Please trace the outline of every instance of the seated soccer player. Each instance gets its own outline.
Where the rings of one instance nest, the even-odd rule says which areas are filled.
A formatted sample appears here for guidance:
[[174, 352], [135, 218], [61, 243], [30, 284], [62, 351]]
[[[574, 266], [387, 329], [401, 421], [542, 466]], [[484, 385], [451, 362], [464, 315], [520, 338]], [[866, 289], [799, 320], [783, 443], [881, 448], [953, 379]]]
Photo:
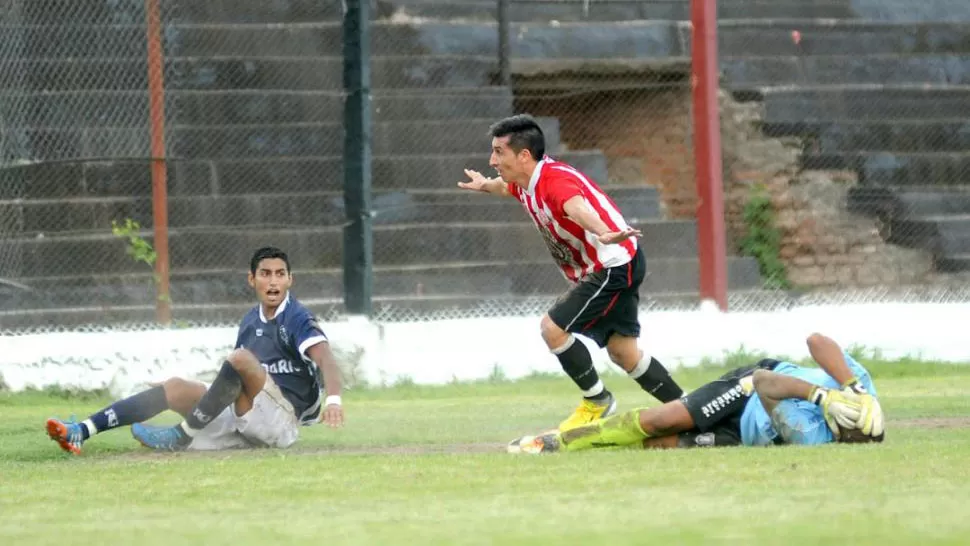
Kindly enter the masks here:
[[[256, 293], [258, 304], [244, 316], [239, 327], [234, 351], [228, 356], [211, 385], [179, 378], [174, 378], [102, 409], [80, 423], [49, 419], [46, 424], [47, 434], [65, 451], [79, 455], [83, 443], [96, 434], [131, 424], [132, 435], [144, 445], [157, 450], [213, 450], [243, 447], [288, 447], [297, 440], [300, 426], [322, 421], [333, 427], [342, 426], [341, 381], [327, 338], [312, 314], [288, 293], [292, 280], [289, 259], [282, 250], [271, 247], [257, 249], [251, 260], [248, 281]], [[185, 421], [175, 426], [159, 427], [141, 423], [168, 409], [181, 414]], [[326, 388], [326, 398], [320, 391]]]
[[647, 448], [669, 448], [674, 447], [791, 444], [821, 444], [835, 442], [881, 442], [884, 437], [884, 419], [869, 372], [829, 338], [820, 334], [812, 334], [807, 341], [810, 353], [821, 369], [797, 366], [787, 362], [765, 359], [754, 365], [738, 368], [676, 400], [654, 408], [633, 410], [566, 431], [555, 431], [519, 438], [509, 444], [509, 451], [515, 453], [539, 453], [641, 445]]

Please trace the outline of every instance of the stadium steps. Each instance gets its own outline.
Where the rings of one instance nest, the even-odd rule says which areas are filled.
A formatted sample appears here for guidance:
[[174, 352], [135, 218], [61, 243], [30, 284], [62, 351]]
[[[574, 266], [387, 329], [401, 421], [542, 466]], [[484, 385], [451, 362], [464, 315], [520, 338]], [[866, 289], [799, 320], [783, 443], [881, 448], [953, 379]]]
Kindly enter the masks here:
[[[168, 220], [171, 228], [195, 228], [219, 226], [271, 229], [305, 225], [314, 226], [342, 226], [346, 221], [343, 192], [300, 192], [296, 193], [266, 193], [172, 196], [168, 203]], [[60, 199], [9, 200], [0, 202], [0, 214], [13, 228], [7, 230], [6, 237], [62, 234], [103, 233], [110, 228], [112, 221], [129, 218], [146, 227], [152, 226], [152, 199], [147, 196], [116, 196]], [[389, 225], [402, 223], [463, 222], [522, 222], [524, 213], [518, 201], [471, 193], [465, 190], [418, 190], [376, 191], [372, 198], [375, 225]], [[661, 206], [657, 189], [640, 186], [607, 186], [605, 192], [619, 205], [630, 222], [661, 218]]]
[[[414, 263], [481, 261], [509, 261], [547, 259], [548, 251], [531, 223], [459, 222], [453, 223], [435, 223], [382, 225], [374, 227], [374, 264], [403, 266]], [[342, 262], [343, 232], [342, 226], [274, 228], [229, 226], [206, 228], [171, 228], [169, 239], [172, 271], [182, 268], [231, 268], [247, 263], [253, 249], [270, 244], [284, 248], [295, 257], [301, 257], [302, 268], [340, 267]], [[4, 276], [26, 283], [28, 278], [58, 275], [68, 271], [83, 275], [136, 272], [145, 267], [126, 254], [126, 242], [106, 231], [95, 234], [64, 234], [5, 239], [0, 248], [9, 265]], [[697, 252], [696, 224], [692, 221], [669, 221], [649, 219], [637, 223], [644, 233], [640, 243], [650, 259], [673, 257], [695, 257]], [[151, 242], [152, 232], [146, 230], [138, 234]]]
[[[197, 125], [171, 124], [166, 131], [169, 155], [184, 159], [264, 158], [326, 156], [341, 156], [344, 146], [343, 123], [339, 121], [323, 122], [264, 122], [259, 124]], [[376, 121], [371, 128], [372, 153], [378, 156], [421, 154], [431, 149], [440, 154], [480, 154], [489, 149], [488, 129], [494, 119], [465, 118], [457, 120]], [[109, 157], [118, 151], [121, 143], [133, 158], [150, 148], [150, 133], [144, 127], [130, 128], [51, 128], [27, 126], [0, 132], [0, 139], [5, 141], [25, 135], [34, 142], [43, 143], [47, 151], [53, 150], [65, 157]], [[551, 117], [539, 117], [550, 153], [554, 153], [560, 149], [559, 120]]]
[[[294, 193], [324, 191], [342, 192], [345, 183], [342, 156], [323, 157], [290, 157], [283, 159], [255, 159], [229, 158], [218, 160], [169, 160], [167, 170], [169, 195], [173, 197], [197, 195], [230, 195], [260, 193]], [[151, 196], [151, 175], [149, 162], [145, 160], [123, 161], [88, 161], [23, 164], [0, 169], [0, 200], [33, 199], [67, 199], [81, 197]], [[488, 166], [489, 156], [484, 152], [461, 154], [444, 154], [376, 156], [372, 164], [372, 184], [375, 191], [455, 189], [457, 181], [464, 179], [463, 169], [470, 168], [491, 176], [495, 172]], [[556, 152], [555, 157], [571, 164], [605, 186], [609, 180], [606, 157], [598, 150]]]
[[[508, 262], [435, 262], [398, 267], [380, 266], [374, 270], [374, 299], [376, 308], [398, 306], [414, 311], [442, 310], [451, 307], [471, 308], [502, 300], [511, 308], [534, 299], [553, 300], [569, 287], [556, 267], [547, 260]], [[61, 323], [86, 316], [118, 315], [150, 317], [154, 306], [154, 290], [151, 273], [56, 277], [35, 280], [26, 287], [0, 286], [0, 315], [0, 329], [42, 324], [47, 316]], [[186, 269], [172, 271], [171, 296], [176, 314], [181, 320], [196, 320], [217, 315], [222, 322], [238, 321], [238, 313], [253, 305], [252, 291], [245, 282], [246, 270], [224, 269], [203, 270]], [[650, 272], [640, 290], [645, 301], [677, 294], [687, 297], [696, 305], [698, 278], [698, 258], [650, 258]], [[339, 269], [305, 270], [295, 263], [293, 293], [303, 301], [324, 299], [323, 303], [339, 305], [342, 291], [342, 273]], [[752, 258], [730, 257], [727, 262], [729, 287], [732, 291], [758, 289], [761, 283], [757, 262]], [[219, 315], [219, 309], [231, 311]]]

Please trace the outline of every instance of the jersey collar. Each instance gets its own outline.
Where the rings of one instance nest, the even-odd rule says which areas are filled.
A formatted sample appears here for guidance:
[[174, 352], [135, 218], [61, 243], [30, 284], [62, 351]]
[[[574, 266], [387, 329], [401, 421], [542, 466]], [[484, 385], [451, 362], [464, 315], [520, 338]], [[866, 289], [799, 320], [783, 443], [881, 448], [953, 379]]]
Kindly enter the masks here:
[[528, 195], [534, 195], [536, 187], [540, 177], [543, 166], [547, 163], [548, 157], [543, 157], [537, 164], [531, 176], [527, 190]]
[[[284, 311], [288, 304], [290, 299], [290, 295], [289, 290], [285, 295], [284, 299], [278, 307], [274, 316], [274, 319], [279, 316]], [[265, 317], [261, 304], [257, 305], [260, 320], [264, 323], [266, 323], [270, 320]]]

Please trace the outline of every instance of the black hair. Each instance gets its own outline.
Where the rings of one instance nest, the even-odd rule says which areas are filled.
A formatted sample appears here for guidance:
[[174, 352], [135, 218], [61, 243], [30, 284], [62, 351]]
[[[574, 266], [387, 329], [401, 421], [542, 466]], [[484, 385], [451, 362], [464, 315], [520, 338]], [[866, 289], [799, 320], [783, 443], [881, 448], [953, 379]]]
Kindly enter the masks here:
[[290, 263], [287, 254], [281, 249], [274, 247], [263, 247], [256, 250], [251, 259], [250, 264], [250, 272], [255, 275], [260, 262], [266, 259], [280, 259], [285, 263], [287, 272], [290, 273]]
[[861, 430], [855, 429], [841, 429], [839, 443], [882, 443], [884, 440], [884, 431], [877, 436], [864, 435]]
[[539, 161], [545, 156], [545, 141], [543, 132], [538, 123], [531, 115], [521, 114], [502, 119], [490, 126], [489, 133], [491, 137], [498, 138], [509, 136], [509, 146], [517, 155], [522, 149], [527, 149], [531, 154], [534, 160]]

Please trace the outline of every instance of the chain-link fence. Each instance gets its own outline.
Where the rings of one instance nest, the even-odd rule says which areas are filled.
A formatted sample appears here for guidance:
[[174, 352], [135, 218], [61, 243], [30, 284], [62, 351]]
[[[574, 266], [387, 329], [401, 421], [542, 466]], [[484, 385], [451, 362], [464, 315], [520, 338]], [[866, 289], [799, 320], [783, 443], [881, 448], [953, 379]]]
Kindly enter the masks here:
[[[5, 0], [0, 7], [0, 158], [0, 250], [0, 278], [4, 278], [1, 325], [9, 328], [152, 322], [159, 300], [171, 300], [177, 320], [230, 322], [253, 303], [245, 278], [250, 254], [258, 247], [270, 243], [288, 249], [305, 274], [303, 286], [325, 304], [340, 301], [340, 251], [342, 212], [343, 101], [340, 6], [331, 2], [296, 1], [270, 6], [257, 2], [186, 2], [174, 0]], [[154, 231], [153, 187], [166, 189], [170, 293], [166, 295], [152, 263], [166, 257]], [[157, 159], [165, 159], [159, 171], [151, 168]]]
[[[830, 20], [721, 20], [718, 28], [724, 91], [724, 151], [730, 162], [725, 171], [728, 232], [737, 250], [757, 258], [767, 285], [804, 291], [852, 291], [876, 298], [921, 296], [930, 299], [966, 299], [970, 244], [970, 136], [968, 88], [970, 81], [970, 24], [970, 9], [953, 13], [953, 21], [911, 20], [916, 12], [898, 9], [895, 20], [872, 21], [861, 3], [850, 3], [848, 13]], [[892, 12], [892, 1], [882, 6]]]
[[[207, 0], [1, 0], [0, 13], [0, 329], [151, 322], [155, 314], [157, 278], [142, 242], [154, 243], [152, 194], [161, 174], [151, 169], [163, 136], [172, 306], [178, 321], [232, 323], [253, 300], [244, 279], [250, 252], [267, 243], [289, 251], [297, 274], [294, 293], [326, 317], [341, 311], [344, 210], [342, 3], [329, 0]], [[641, 228], [650, 271], [641, 294], [645, 307], [695, 307], [698, 293], [695, 162], [691, 102], [689, 0], [508, 0], [508, 82], [502, 80], [497, 0], [389, 0], [372, 3], [371, 52], [375, 317], [384, 320], [535, 313], [567, 287], [519, 204], [457, 190], [465, 167], [489, 173], [487, 126], [501, 117], [525, 111], [538, 117], [547, 135], [547, 153], [578, 168], [605, 188], [631, 222]], [[900, 293], [935, 299], [961, 297], [963, 263], [970, 263], [970, 203], [967, 117], [970, 32], [964, 24], [870, 22], [851, 2], [721, 0], [719, 7], [722, 145], [731, 309], [765, 308], [807, 298], [862, 300]], [[153, 123], [152, 104], [165, 106], [161, 124]], [[161, 46], [156, 55], [150, 45], [156, 33]]]

